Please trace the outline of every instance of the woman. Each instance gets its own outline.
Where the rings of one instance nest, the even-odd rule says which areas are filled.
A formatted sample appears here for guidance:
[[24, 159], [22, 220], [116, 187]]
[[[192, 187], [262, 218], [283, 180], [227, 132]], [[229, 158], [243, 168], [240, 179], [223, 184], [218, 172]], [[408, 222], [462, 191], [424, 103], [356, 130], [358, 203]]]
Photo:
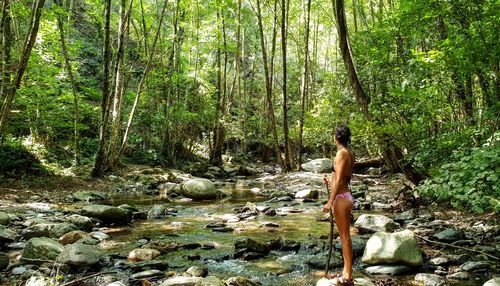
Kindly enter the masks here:
[[354, 201], [353, 197], [351, 193], [350, 184], [354, 163], [354, 157], [352, 153], [348, 148], [351, 134], [349, 127], [343, 125], [336, 127], [335, 136], [335, 142], [338, 150], [334, 162], [334, 169], [331, 178], [331, 184], [325, 175], [324, 182], [330, 189], [330, 198], [323, 208], [323, 212], [328, 212], [332, 208], [342, 244], [342, 252], [344, 265], [342, 274], [334, 275], [333, 285], [353, 285], [352, 270], [352, 264], [353, 258], [351, 237], [350, 232], [351, 212], [353, 207]]

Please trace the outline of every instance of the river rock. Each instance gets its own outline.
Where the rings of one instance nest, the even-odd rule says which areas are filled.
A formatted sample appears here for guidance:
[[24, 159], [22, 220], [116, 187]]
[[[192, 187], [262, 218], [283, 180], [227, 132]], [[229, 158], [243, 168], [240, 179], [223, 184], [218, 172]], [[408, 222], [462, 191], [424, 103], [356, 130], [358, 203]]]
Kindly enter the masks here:
[[253, 281], [248, 278], [240, 276], [236, 276], [238, 277], [229, 277], [231, 278], [227, 279], [226, 284], [229, 286], [261, 286], [261, 283]]
[[130, 212], [120, 208], [106, 205], [88, 205], [83, 207], [81, 213], [85, 216], [96, 218], [106, 224], [124, 225], [130, 222], [132, 214]]
[[390, 232], [394, 231], [398, 226], [393, 220], [385, 216], [381, 215], [367, 214], [362, 214], [356, 221], [354, 225], [361, 231], [370, 233], [379, 231]]
[[168, 269], [169, 265], [167, 261], [163, 260], [150, 260], [148, 261], [143, 261], [139, 262], [129, 263], [126, 264], [127, 268], [129, 268], [133, 271], [137, 272], [149, 269], [165, 270]]
[[375, 233], [367, 242], [362, 259], [363, 263], [370, 265], [400, 263], [411, 266], [418, 266], [423, 264], [423, 258], [414, 235], [410, 230], [404, 230], [402, 231], [393, 233], [381, 232]]
[[223, 281], [218, 278], [214, 276], [209, 276], [199, 281], [194, 285], [197, 286], [226, 286], [226, 285]]
[[332, 171], [333, 167], [333, 162], [331, 159], [327, 158], [322, 158], [318, 159], [312, 160], [301, 165], [302, 169], [303, 169], [309, 172], [320, 173], [327, 173]]
[[255, 252], [267, 255], [269, 252], [269, 248], [266, 244], [258, 242], [252, 239], [247, 237], [245, 237], [238, 239], [235, 243], [235, 251], [239, 251], [243, 250], [246, 252]]
[[101, 201], [105, 199], [106, 197], [106, 195], [100, 192], [94, 191], [79, 191], [75, 193], [72, 196], [75, 201], [84, 201], [88, 202], [95, 201]]
[[164, 274], [162, 271], [154, 269], [150, 270], [147, 270], [140, 272], [132, 274], [131, 277], [132, 279], [137, 280], [146, 279], [154, 277], [161, 277], [165, 276], [165, 272]]
[[16, 232], [10, 229], [3, 226], [0, 226], [0, 247], [2, 244], [9, 243], [15, 241], [17, 234]]
[[[351, 237], [352, 247], [354, 257], [362, 256], [367, 242], [366, 240], [358, 236]], [[335, 244], [335, 248], [341, 250], [342, 248], [342, 244], [340, 241]]]
[[489, 262], [485, 261], [467, 261], [467, 262], [461, 265], [460, 268], [462, 271], [473, 272], [483, 272], [489, 270], [490, 268], [491, 267]]
[[460, 231], [453, 229], [446, 229], [442, 231], [434, 234], [434, 235], [431, 237], [439, 241], [444, 242], [451, 242], [456, 241], [462, 239], [463, 235]]
[[46, 223], [36, 224], [29, 227], [23, 230], [23, 238], [28, 239], [35, 237], [41, 237], [58, 238], [70, 232], [74, 231], [79, 229], [75, 225], [68, 223], [55, 223]]
[[32, 259], [55, 260], [60, 253], [64, 250], [64, 246], [56, 241], [45, 237], [40, 238], [32, 238], [28, 241], [26, 246], [23, 250], [21, 258]]
[[148, 211], [147, 215], [147, 219], [151, 220], [163, 218], [165, 216], [166, 212], [166, 207], [163, 205], [155, 205]]
[[3, 212], [0, 212], [0, 225], [4, 225], [5, 226], [9, 224], [10, 222], [10, 217], [7, 213]]
[[429, 264], [433, 266], [446, 266], [450, 264], [450, 259], [446, 257], [436, 257], [438, 258], [434, 258], [430, 260], [429, 259]]
[[375, 265], [377, 266], [372, 266], [365, 268], [365, 272], [372, 275], [389, 275], [394, 276], [399, 275], [410, 272], [410, 267], [403, 265]]
[[203, 278], [199, 277], [176, 276], [168, 279], [164, 281], [159, 285], [162, 286], [195, 286], [198, 282], [203, 280]]
[[140, 249], [135, 249], [131, 251], [128, 255], [128, 261], [136, 262], [152, 260], [157, 257], [161, 254], [159, 250], [154, 249], [142, 248], [138, 248]]
[[9, 265], [9, 259], [10, 261], [8, 254], [1, 252], [0, 253], [0, 271], [2, 271], [6, 269]]
[[73, 224], [83, 231], [92, 231], [92, 230], [95, 226], [95, 225], [89, 217], [76, 214], [74, 214], [66, 218], [68, 222]]
[[446, 276], [447, 279], [452, 280], [466, 280], [470, 279], [470, 274], [467, 272], [460, 271]]
[[295, 193], [295, 199], [317, 199], [319, 195], [319, 194], [318, 190], [308, 189], [304, 189], [306, 190], [297, 191], [299, 192]]
[[423, 286], [446, 286], [449, 284], [448, 283], [445, 278], [442, 277], [434, 274], [422, 273], [418, 273], [415, 277], [415, 281], [423, 283]]
[[413, 220], [416, 218], [416, 213], [415, 209], [411, 209], [406, 211], [405, 211], [395, 216], [394, 221], [398, 222], [402, 222], [406, 221]]
[[89, 234], [83, 231], [77, 230], [76, 230], [65, 234], [58, 239], [58, 242], [62, 244], [63, 245], [72, 244], [83, 238], [88, 236]]
[[[319, 269], [324, 270], [326, 267], [326, 260], [324, 256], [320, 257], [316, 257], [306, 260], [305, 264], [314, 269]], [[340, 267], [344, 264], [343, 263], [342, 259], [336, 256], [332, 255], [329, 265], [330, 270], [331, 269], [335, 268]]]
[[99, 263], [99, 260], [103, 255], [97, 247], [89, 245], [83, 244], [72, 244], [65, 246], [63, 251], [58, 255], [57, 260], [58, 262], [66, 264], [76, 268], [88, 268], [93, 266]]
[[206, 277], [208, 274], [208, 272], [207, 268], [198, 266], [192, 266], [186, 270], [186, 273], [194, 277]]
[[186, 197], [195, 200], [212, 200], [217, 198], [218, 192], [215, 187], [215, 186], [210, 180], [201, 178], [195, 178], [197, 179], [192, 179], [185, 182], [181, 185], [181, 194]]
[[500, 286], [500, 277], [496, 277], [494, 278], [489, 280], [482, 285], [484, 286]]

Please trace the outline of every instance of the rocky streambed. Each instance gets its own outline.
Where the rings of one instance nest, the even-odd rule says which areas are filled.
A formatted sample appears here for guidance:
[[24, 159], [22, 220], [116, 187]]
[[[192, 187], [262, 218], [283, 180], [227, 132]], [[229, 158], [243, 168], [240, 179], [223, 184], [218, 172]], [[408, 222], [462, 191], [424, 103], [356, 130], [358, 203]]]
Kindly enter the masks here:
[[[163, 285], [328, 285], [328, 280], [321, 278], [325, 268], [328, 238], [328, 218], [320, 211], [326, 197], [322, 177], [332, 164], [323, 159], [304, 166], [308, 171], [280, 174], [270, 166], [249, 166], [227, 169], [212, 168], [200, 178], [175, 170], [140, 168], [122, 177], [113, 177], [117, 186], [105, 192], [84, 190], [49, 199], [37, 196], [35, 201], [17, 202], [5, 200], [0, 202], [0, 255], [1, 283], [8, 285]], [[353, 181], [353, 193], [356, 198], [352, 230], [355, 259], [354, 272], [356, 285], [499, 285], [498, 258], [500, 254], [500, 228], [497, 214], [474, 216], [452, 211], [438, 205], [422, 207], [419, 200], [398, 176], [383, 178], [379, 176], [356, 174]], [[338, 250], [329, 264], [333, 272], [339, 272], [343, 264]], [[337, 238], [335, 248], [342, 248]]]

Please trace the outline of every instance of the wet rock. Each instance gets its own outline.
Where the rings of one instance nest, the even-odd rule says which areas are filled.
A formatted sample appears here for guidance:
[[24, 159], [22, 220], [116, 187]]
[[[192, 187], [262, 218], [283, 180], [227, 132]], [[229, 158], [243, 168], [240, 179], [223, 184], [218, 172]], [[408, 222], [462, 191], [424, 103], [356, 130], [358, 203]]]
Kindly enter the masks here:
[[99, 219], [101, 221], [105, 224], [125, 225], [129, 223], [132, 217], [132, 213], [126, 210], [116, 207], [109, 206], [105, 205], [89, 205], [83, 207], [81, 213], [82, 215]]
[[106, 199], [106, 195], [100, 192], [94, 191], [79, 191], [75, 193], [72, 196], [75, 201], [84, 201], [88, 202], [99, 201]]
[[6, 243], [9, 243], [15, 241], [17, 234], [16, 232], [10, 229], [3, 226], [0, 226], [0, 246]]
[[365, 272], [369, 274], [376, 275], [389, 275], [394, 276], [399, 275], [410, 272], [410, 268], [408, 266], [400, 265], [375, 265], [377, 266], [372, 266], [365, 268]]
[[458, 272], [446, 276], [447, 279], [452, 280], [466, 280], [470, 279], [470, 274], [466, 272]]
[[[352, 247], [354, 257], [362, 256], [366, 246], [367, 241], [364, 239], [358, 236], [351, 237]], [[342, 248], [342, 244], [340, 241], [335, 244], [335, 248], [341, 250]]]
[[215, 227], [211, 228], [213, 232], [221, 232], [226, 233], [235, 231], [234, 230], [234, 228], [226, 226], [222, 226], [224, 227]]
[[89, 234], [83, 231], [77, 230], [76, 230], [65, 234], [58, 239], [58, 242], [62, 244], [63, 245], [72, 244], [81, 239], [89, 235]]
[[24, 249], [27, 243], [23, 241], [24, 242], [17, 242], [11, 243], [6, 245], [7, 248], [10, 249], [15, 250]]
[[209, 276], [200, 281], [199, 281], [194, 285], [197, 286], [226, 286], [226, 285], [223, 281], [218, 278], [214, 276]]
[[198, 266], [192, 266], [186, 270], [186, 273], [194, 277], [205, 277], [208, 275], [208, 271], [207, 268]]
[[215, 186], [210, 180], [201, 178], [195, 178], [197, 179], [192, 179], [185, 182], [181, 185], [180, 191], [182, 195], [188, 198], [195, 200], [212, 200], [217, 198], [218, 192], [215, 187]]
[[432, 234], [432, 238], [442, 242], [451, 242], [456, 241], [462, 239], [463, 235], [460, 231], [453, 229], [446, 229], [442, 231], [433, 235]]
[[299, 191], [296, 193], [295, 194], [295, 199], [318, 199], [319, 195], [319, 194], [318, 190], [310, 189], [304, 189], [306, 190]]
[[264, 215], [269, 216], [276, 216], [277, 214], [276, 210], [270, 209], [266, 211], [265, 210]]
[[[326, 268], [326, 261], [325, 256], [320, 256], [322, 257], [316, 257], [309, 259], [305, 262], [308, 266], [314, 269], [318, 269], [323, 270]], [[343, 263], [342, 259], [336, 256], [332, 255], [329, 265], [330, 270], [331, 269], [344, 266], [343, 265]]]
[[262, 284], [258, 282], [253, 281], [248, 278], [240, 276], [236, 276], [238, 277], [232, 277], [228, 279], [227, 278], [226, 284], [229, 286], [261, 286]]
[[395, 230], [398, 226], [393, 220], [383, 215], [363, 214], [356, 221], [354, 225], [356, 227], [361, 231], [370, 233], [371, 232], [383, 231], [387, 232], [391, 232]]
[[109, 240], [110, 238], [110, 236], [103, 232], [97, 231], [93, 232], [91, 232], [90, 235], [93, 238], [99, 240], [97, 241], [102, 241]]
[[67, 233], [74, 231], [79, 229], [75, 225], [68, 223], [42, 223], [40, 224], [36, 224], [24, 229], [22, 235], [25, 239], [29, 239], [35, 237], [41, 237], [58, 238], [62, 236]]
[[64, 250], [64, 246], [56, 241], [49, 238], [41, 237], [43, 238], [31, 238], [28, 242], [26, 246], [23, 250], [21, 259], [27, 259], [29, 260], [34, 259], [51, 260], [55, 260], [60, 253]]
[[182, 245], [179, 247], [183, 249], [187, 249], [191, 250], [201, 248], [201, 244], [197, 243], [187, 243]]
[[263, 213], [267, 212], [270, 208], [269, 206], [256, 206], [256, 210], [259, 212]]
[[252, 239], [247, 237], [245, 237], [238, 239], [235, 243], [235, 251], [239, 251], [244, 250], [244, 252], [254, 252], [263, 254], [267, 255], [269, 253], [269, 249], [267, 245], [263, 243], [258, 242]]
[[10, 222], [10, 217], [7, 213], [3, 212], [0, 212], [0, 225], [7, 226]]
[[65, 246], [63, 251], [58, 255], [57, 260], [58, 262], [66, 264], [78, 269], [83, 268], [87, 268], [92, 267], [98, 264], [100, 259], [104, 255], [97, 247], [89, 245], [81, 244], [72, 244]]
[[434, 266], [446, 266], [450, 264], [450, 259], [446, 257], [436, 257], [438, 258], [434, 258], [430, 260], [429, 261], [429, 265]]
[[203, 280], [203, 278], [199, 277], [176, 276], [168, 279], [164, 281], [159, 285], [162, 286], [195, 286], [198, 282]]
[[449, 285], [445, 278], [442, 277], [434, 274], [420, 273], [415, 276], [415, 281], [420, 282], [425, 286], [445, 286]]
[[210, 242], [208, 243], [206, 243], [202, 245], [201, 249], [208, 250], [213, 249], [215, 248], [215, 244]]
[[138, 280], [151, 278], [156, 277], [154, 278], [164, 277], [165, 275], [162, 271], [154, 269], [150, 270], [148, 270], [132, 274], [130, 278], [134, 280]]
[[201, 259], [201, 256], [196, 254], [191, 254], [187, 256], [187, 260], [192, 261], [196, 261]]
[[10, 261], [8, 254], [1, 252], [0, 253], [0, 271], [2, 271], [6, 269], [9, 265], [9, 259]]
[[163, 205], [155, 205], [148, 211], [147, 215], [147, 219], [151, 220], [158, 219], [165, 217], [166, 213], [166, 207]]
[[169, 268], [169, 265], [167, 261], [163, 260], [150, 260], [148, 261], [144, 261], [125, 264], [126, 268], [129, 268], [134, 271], [137, 272], [149, 269], [165, 270]]
[[308, 162], [301, 165], [302, 169], [303, 169], [309, 172], [318, 173], [327, 173], [332, 171], [333, 166], [333, 162], [331, 159], [327, 158], [319, 158], [321, 159], [316, 159]]
[[406, 221], [413, 220], [416, 218], [416, 213], [415, 209], [410, 209], [412, 210], [405, 211], [395, 216], [394, 221], [398, 222], [402, 222]]
[[73, 224], [81, 230], [86, 231], [91, 231], [95, 226], [95, 225], [89, 217], [76, 214], [74, 214], [70, 216], [65, 219], [70, 223]]
[[415, 266], [423, 265], [423, 258], [414, 235], [410, 230], [402, 230], [404, 231], [394, 233], [378, 232], [373, 235], [367, 242], [362, 259], [363, 263], [370, 265], [387, 264], [401, 263], [406, 265]]
[[215, 228], [226, 227], [226, 224], [221, 222], [212, 222], [210, 223], [206, 225], [205, 224], [205, 228]]
[[472, 261], [468, 261], [460, 266], [460, 268], [462, 271], [473, 272], [484, 272], [490, 269], [491, 266], [489, 262], [485, 261], [477, 261], [479, 262]]
[[136, 262], [152, 260], [157, 257], [161, 254], [159, 250], [154, 249], [140, 248], [139, 249], [135, 249], [131, 251], [128, 255], [128, 261]]
[[496, 277], [494, 278], [489, 280], [482, 285], [484, 286], [499, 286], [500, 284], [500, 277]]

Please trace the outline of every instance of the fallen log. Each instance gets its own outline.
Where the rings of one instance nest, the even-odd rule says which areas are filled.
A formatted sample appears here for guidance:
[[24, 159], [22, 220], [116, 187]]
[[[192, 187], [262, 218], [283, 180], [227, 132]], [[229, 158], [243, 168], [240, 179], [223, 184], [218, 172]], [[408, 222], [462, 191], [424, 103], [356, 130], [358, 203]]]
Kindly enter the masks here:
[[354, 172], [363, 172], [367, 170], [367, 169], [371, 167], [374, 168], [379, 168], [383, 166], [384, 166], [384, 159], [381, 157], [376, 157], [378, 158], [373, 158], [355, 162], [354, 167]]

